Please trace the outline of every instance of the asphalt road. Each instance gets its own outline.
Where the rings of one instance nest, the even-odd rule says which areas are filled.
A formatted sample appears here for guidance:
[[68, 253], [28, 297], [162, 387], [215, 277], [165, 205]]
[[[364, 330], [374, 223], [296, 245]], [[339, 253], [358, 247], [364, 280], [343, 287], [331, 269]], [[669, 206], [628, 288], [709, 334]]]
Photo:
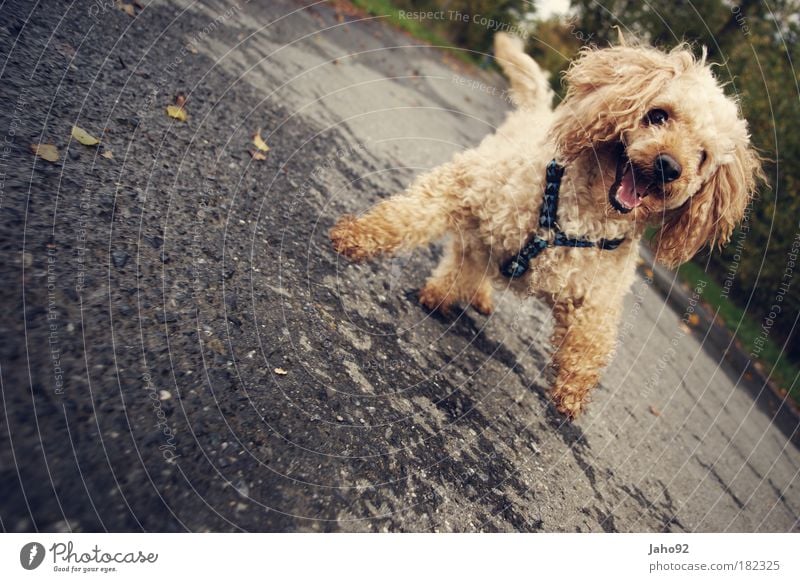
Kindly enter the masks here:
[[[772, 422], [778, 410], [753, 397], [753, 378], [741, 377], [703, 345], [703, 326], [688, 327], [647, 278], [638, 279], [626, 305], [619, 349], [585, 417], [566, 425], [544, 397], [550, 323], [547, 307], [505, 295], [490, 319], [469, 311], [447, 319], [429, 316], [412, 300], [440, 249], [361, 266], [343, 263], [331, 250], [325, 233], [340, 213], [357, 211], [403, 187], [415, 174], [474, 144], [504, 118], [503, 81], [495, 73], [468, 71], [379, 22], [292, 0], [152, 2], [133, 19], [108, 1], [44, 2], [13, 0], [0, 5], [0, 133], [0, 248], [1, 306], [0, 526], [6, 531], [334, 531], [798, 531], [800, 454], [792, 440], [797, 428]], [[271, 149], [262, 162], [251, 158], [251, 136], [259, 127]], [[185, 94], [188, 119], [180, 123], [164, 113], [177, 94]], [[31, 155], [30, 144], [54, 144], [61, 154], [55, 164]], [[99, 146], [85, 146], [69, 138], [73, 123], [102, 139]]]

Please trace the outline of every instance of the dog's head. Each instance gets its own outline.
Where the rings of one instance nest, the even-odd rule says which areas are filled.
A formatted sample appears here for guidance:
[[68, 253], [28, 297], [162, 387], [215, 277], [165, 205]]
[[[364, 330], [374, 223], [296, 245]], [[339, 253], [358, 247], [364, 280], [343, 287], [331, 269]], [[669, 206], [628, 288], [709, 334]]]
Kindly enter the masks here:
[[696, 60], [684, 46], [667, 53], [648, 47], [618, 46], [584, 51], [567, 72], [568, 93], [557, 111], [554, 134], [561, 159], [567, 162], [585, 155], [601, 166], [598, 197], [612, 214], [626, 215], [631, 219], [661, 226], [657, 241], [657, 257], [661, 262], [673, 266], [689, 260], [706, 242], [724, 244], [743, 215], [759, 178], [763, 178], [759, 157], [751, 145], [746, 121], [740, 117], [737, 103], [726, 96], [703, 58]]

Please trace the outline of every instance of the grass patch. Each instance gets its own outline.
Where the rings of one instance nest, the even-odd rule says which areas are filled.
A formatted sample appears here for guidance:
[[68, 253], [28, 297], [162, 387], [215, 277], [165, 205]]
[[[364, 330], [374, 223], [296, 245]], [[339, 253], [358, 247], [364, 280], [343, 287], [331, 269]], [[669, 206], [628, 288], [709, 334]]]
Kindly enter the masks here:
[[[679, 266], [678, 273], [680, 279], [694, 289], [701, 280], [707, 282], [702, 299], [734, 335], [745, 351], [752, 354], [755, 350], [755, 342], [761, 333], [762, 321], [756, 321], [724, 294], [722, 288], [699, 266], [691, 262]], [[787, 391], [796, 403], [800, 403], [800, 386], [796, 381], [800, 372], [800, 368], [785, 358], [781, 353], [781, 348], [768, 336], [758, 359], [764, 367], [764, 372], [770, 374], [771, 380]]]
[[400, 14], [401, 10], [395, 7], [390, 0], [350, 0], [352, 4], [369, 14], [375, 16], [383, 16], [387, 21], [418, 39], [432, 45], [449, 49], [449, 53], [468, 65], [478, 66], [478, 62], [470, 52], [461, 50], [431, 29], [423, 25], [420, 21], [408, 18], [401, 18]]

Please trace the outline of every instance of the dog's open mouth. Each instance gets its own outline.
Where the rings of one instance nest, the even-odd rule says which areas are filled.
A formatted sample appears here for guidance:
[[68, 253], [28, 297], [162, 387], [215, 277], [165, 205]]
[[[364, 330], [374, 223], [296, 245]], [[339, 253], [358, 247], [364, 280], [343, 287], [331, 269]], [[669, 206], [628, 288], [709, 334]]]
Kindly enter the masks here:
[[635, 166], [627, 157], [624, 147], [620, 145], [620, 152], [618, 157], [615, 181], [609, 191], [609, 202], [614, 209], [621, 213], [628, 213], [640, 205], [648, 194], [651, 183]]

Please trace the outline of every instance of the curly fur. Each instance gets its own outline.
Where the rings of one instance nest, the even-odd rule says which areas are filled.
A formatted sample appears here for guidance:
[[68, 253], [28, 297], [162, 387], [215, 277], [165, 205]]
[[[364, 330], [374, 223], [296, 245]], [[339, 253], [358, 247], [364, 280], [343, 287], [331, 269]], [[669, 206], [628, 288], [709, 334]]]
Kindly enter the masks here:
[[[552, 96], [546, 77], [517, 39], [498, 33], [495, 42], [495, 56], [511, 82], [516, 108], [495, 134], [486, 137], [478, 147], [458, 154], [450, 161], [417, 178], [405, 192], [386, 199], [359, 217], [344, 216], [329, 233], [336, 251], [355, 261], [423, 246], [449, 233], [454, 233], [443, 258], [420, 292], [420, 301], [426, 308], [446, 311], [455, 303], [469, 304], [485, 315], [492, 310], [492, 288], [507, 288], [544, 298], [552, 308], [555, 380], [551, 392], [557, 408], [572, 419], [583, 411], [615, 345], [623, 297], [633, 282], [639, 242], [647, 226], [657, 226], [656, 258], [671, 267], [686, 261], [705, 245], [726, 243], [763, 174], [736, 102], [725, 96], [703, 56], [697, 60], [684, 45], [666, 53], [643, 45], [584, 50], [566, 72], [567, 98], [553, 111]], [[547, 162], [555, 157], [567, 168], [561, 185], [558, 224], [567, 235], [593, 240], [626, 238], [618, 250], [554, 247], [534, 259], [526, 276], [511, 282], [500, 275], [498, 266], [515, 254], [537, 228]], [[611, 202], [622, 168], [650, 185], [637, 206], [625, 214]], [[681, 165], [680, 177], [669, 182], [655, 178], [652, 170], [655, 157], [666, 153]], [[669, 120], [656, 126], [646, 120], [654, 108], [668, 112]]]

